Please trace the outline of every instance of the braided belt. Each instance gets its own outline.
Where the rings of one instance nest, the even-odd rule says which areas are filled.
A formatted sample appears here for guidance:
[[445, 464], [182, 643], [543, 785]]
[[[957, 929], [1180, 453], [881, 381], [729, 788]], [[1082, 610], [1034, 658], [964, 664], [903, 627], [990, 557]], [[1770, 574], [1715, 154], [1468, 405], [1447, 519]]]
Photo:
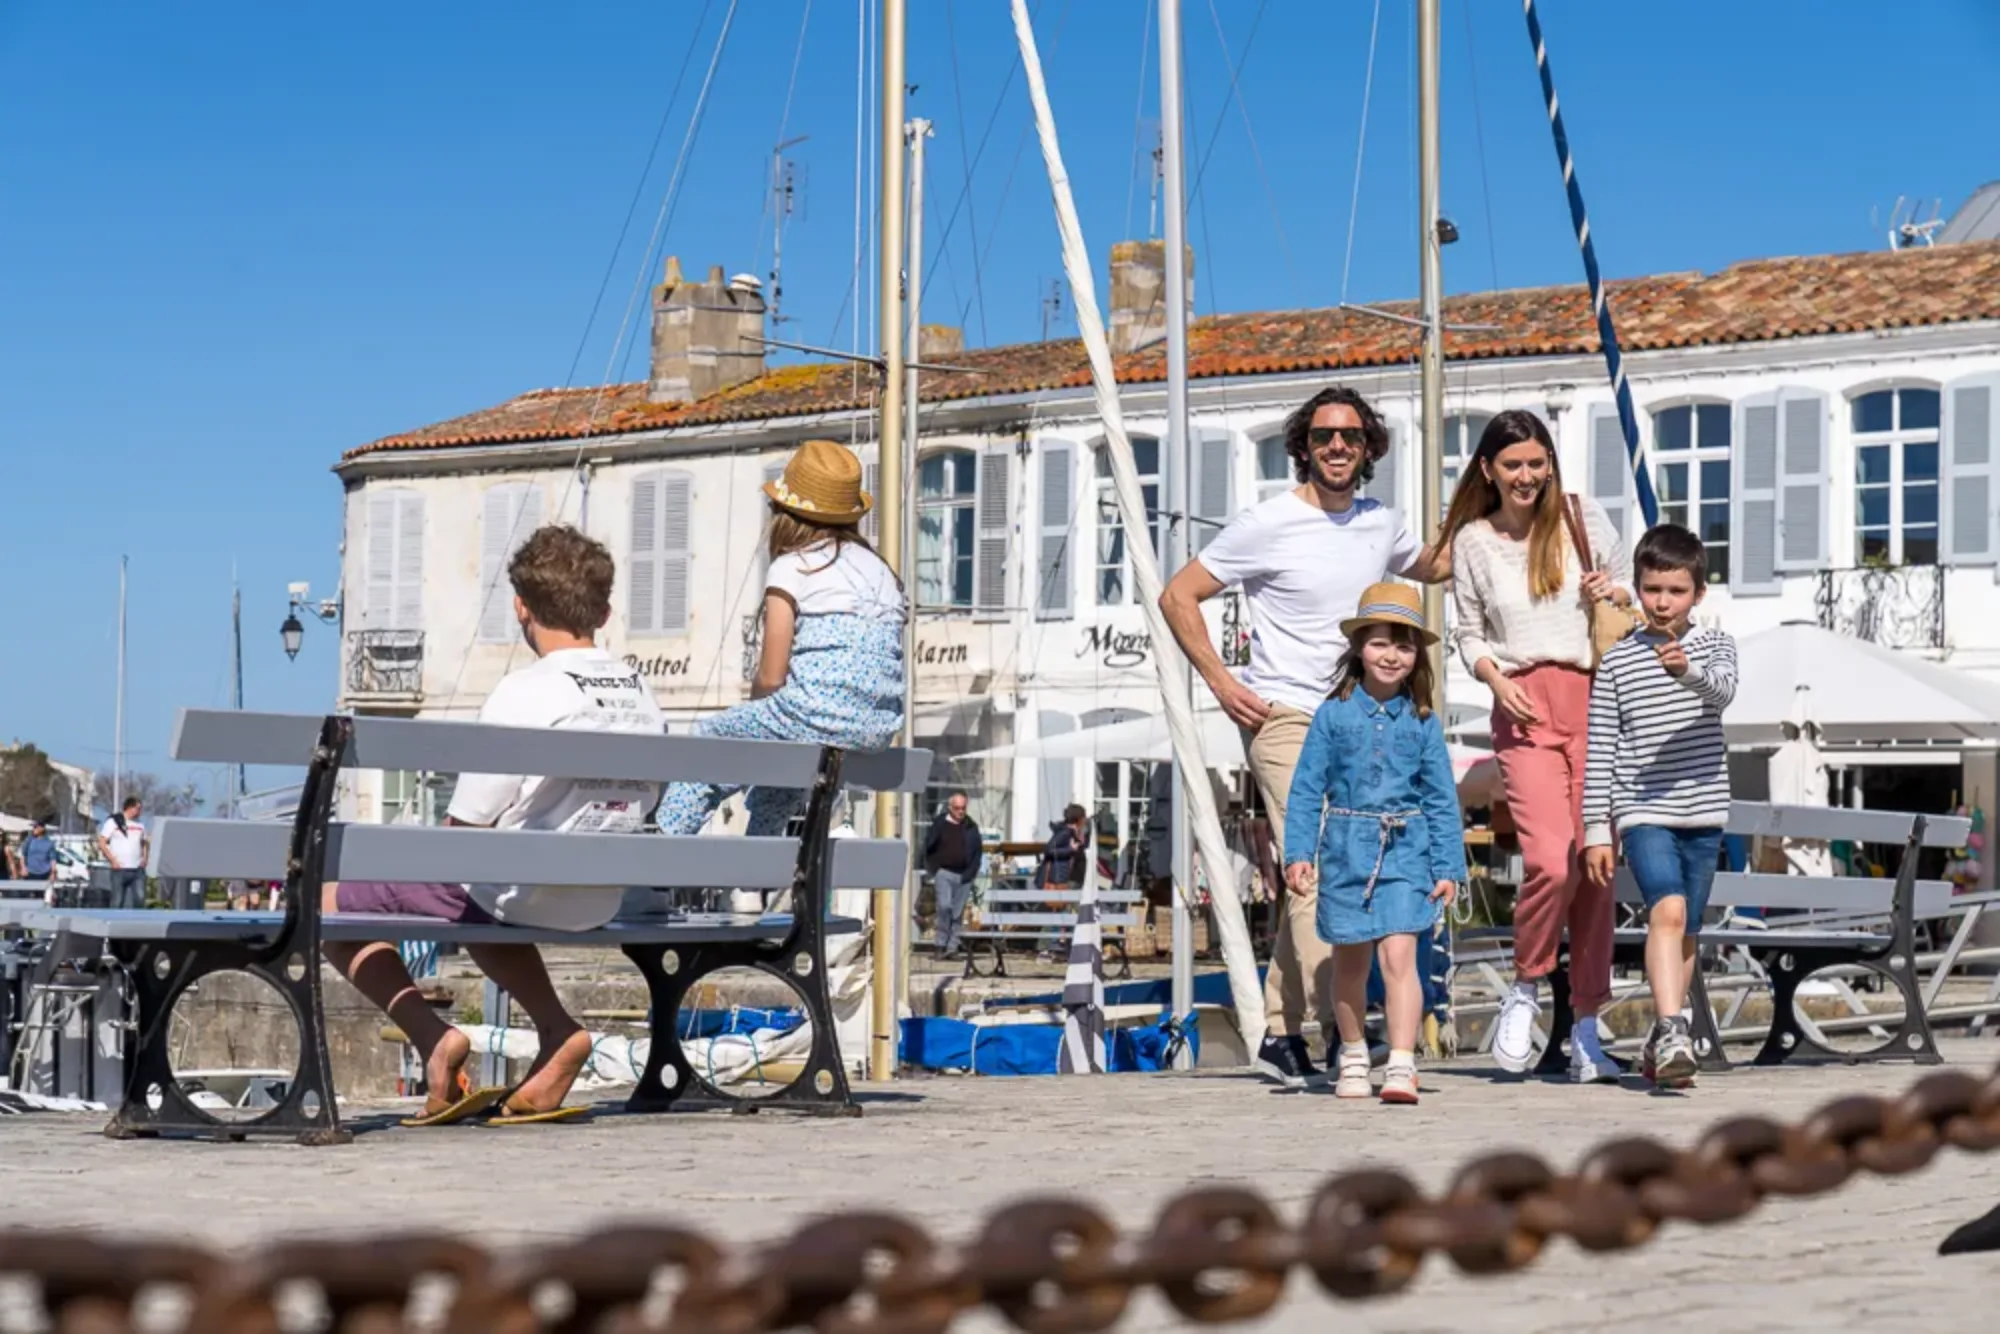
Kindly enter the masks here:
[[1323, 806], [1320, 827], [1320, 837], [1315, 847], [1323, 846], [1326, 822], [1330, 816], [1375, 821], [1378, 825], [1378, 845], [1375, 860], [1362, 896], [1362, 907], [1368, 907], [1371, 903], [1385, 859], [1395, 833], [1405, 829], [1411, 820], [1422, 817], [1423, 812], [1419, 810], [1384, 812], [1360, 811], [1333, 807], [1329, 804]]

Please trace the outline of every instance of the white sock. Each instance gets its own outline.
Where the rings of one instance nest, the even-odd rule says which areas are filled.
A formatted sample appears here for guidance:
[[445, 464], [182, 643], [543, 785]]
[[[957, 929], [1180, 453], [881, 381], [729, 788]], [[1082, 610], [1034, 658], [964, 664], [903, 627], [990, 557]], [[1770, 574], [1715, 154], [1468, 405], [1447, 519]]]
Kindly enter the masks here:
[[1517, 980], [1513, 987], [1514, 994], [1526, 1000], [1533, 1002], [1538, 1001], [1538, 983], [1533, 980]]
[[1342, 1066], [1353, 1064], [1366, 1065], [1370, 1064], [1371, 1058], [1369, 1045], [1365, 1041], [1356, 1043], [1340, 1042], [1338, 1064]]
[[1402, 1068], [1414, 1072], [1416, 1065], [1415, 1054], [1413, 1050], [1399, 1049], [1391, 1049], [1387, 1065], [1391, 1068]]
[[1683, 1007], [1679, 1012], [1679, 1016], [1685, 1023], [1692, 1024], [1692, 1018], [1693, 1012], [1691, 1004]]

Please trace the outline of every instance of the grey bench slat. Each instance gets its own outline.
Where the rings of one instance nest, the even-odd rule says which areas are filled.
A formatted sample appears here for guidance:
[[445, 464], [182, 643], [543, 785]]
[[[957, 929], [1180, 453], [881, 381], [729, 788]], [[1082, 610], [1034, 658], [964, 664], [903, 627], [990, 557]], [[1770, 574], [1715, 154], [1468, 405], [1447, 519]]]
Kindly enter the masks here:
[[[520, 883], [543, 885], [649, 885], [659, 887], [789, 888], [797, 859], [797, 839], [767, 837], [576, 834], [337, 823], [329, 829], [327, 879]], [[283, 879], [292, 831], [280, 824], [170, 817], [160, 821], [152, 837], [151, 870], [155, 876], [210, 879]], [[908, 858], [900, 840], [830, 839], [835, 888], [900, 888]]]
[[[1698, 938], [1702, 944], [1722, 947], [1771, 948], [1807, 948], [1850, 947], [1860, 949], [1882, 949], [1892, 942], [1892, 936], [1863, 931], [1795, 930], [1780, 927], [1767, 930], [1705, 929]], [[1620, 928], [1613, 934], [1619, 943], [1632, 944], [1643, 942], [1649, 933], [1639, 928]]]
[[[683, 917], [611, 923], [592, 931], [564, 932], [490, 923], [458, 924], [431, 917], [363, 914], [329, 914], [322, 918], [322, 937], [330, 941], [429, 940], [466, 944], [529, 943], [596, 947], [676, 943], [689, 944], [783, 938], [791, 928], [789, 915], [692, 914]], [[269, 940], [283, 924], [284, 914], [128, 910], [37, 909], [24, 915], [22, 926], [41, 933], [67, 929], [75, 937], [128, 941]], [[828, 932], [848, 935], [861, 929], [860, 921], [850, 918], [828, 918]]]
[[[1893, 906], [1894, 881], [1886, 878], [1834, 877], [1809, 877], [1774, 874], [1723, 872], [1716, 875], [1710, 899], [1712, 906], [1736, 906], [1799, 910], [1877, 911], [1886, 916]], [[1951, 911], [1952, 886], [1942, 881], [1918, 881], [1914, 887], [1915, 916], [1920, 919], [1938, 917]], [[1615, 894], [1619, 902], [1635, 904], [1643, 901], [1628, 868], [1620, 868], [1615, 884]]]
[[[1064, 926], [1074, 926], [1076, 922], [1076, 913], [1047, 912], [1043, 913], [983, 913], [981, 920], [986, 925]], [[1131, 914], [1100, 914], [1097, 922], [1101, 925], [1116, 925], [1127, 926], [1135, 924], [1137, 918]]]
[[[1727, 827], [1729, 833], [1746, 836], [1766, 836], [1828, 841], [1841, 840], [1881, 844], [1902, 844], [1908, 839], [1915, 816], [1907, 813], [1829, 807], [1793, 806], [1748, 802], [1732, 802]], [[1961, 848], [1971, 829], [1968, 817], [1926, 816], [1926, 830], [1921, 846], [1937, 848]]]
[[[440, 720], [357, 717], [343, 768], [508, 774], [532, 772], [545, 776], [667, 782], [684, 780], [797, 788], [808, 786], [817, 774], [820, 748], [812, 744], [514, 727]], [[308, 762], [323, 721], [320, 716], [191, 709], [180, 713], [171, 750], [181, 760], [302, 767]], [[844, 785], [883, 791], [922, 791], [932, 762], [928, 750], [855, 752], [843, 760]], [[523, 764], [522, 756], [534, 756], [532, 771]]]
[[[1082, 896], [1080, 891], [1060, 892], [1035, 891], [989, 890], [985, 896], [988, 903], [1005, 903], [1024, 902], [1045, 903], [1052, 902], [1081, 903]], [[1100, 891], [1098, 901], [1104, 903], [1136, 903], [1141, 901], [1143, 896], [1133, 891]]]

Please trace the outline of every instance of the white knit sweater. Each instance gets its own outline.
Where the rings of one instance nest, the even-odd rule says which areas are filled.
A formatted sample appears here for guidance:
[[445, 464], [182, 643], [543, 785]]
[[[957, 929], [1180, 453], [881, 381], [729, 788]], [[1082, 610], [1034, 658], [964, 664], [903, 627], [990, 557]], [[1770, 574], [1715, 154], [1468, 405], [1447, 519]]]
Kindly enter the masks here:
[[[1538, 600], [1530, 592], [1527, 542], [1505, 538], [1483, 518], [1459, 531], [1452, 552], [1455, 615], [1454, 642], [1468, 670], [1476, 673], [1479, 662], [1490, 657], [1505, 674], [1546, 662], [1589, 670], [1592, 664], [1589, 618], [1581, 589], [1582, 567], [1565, 527], [1563, 548], [1567, 557], [1563, 588], [1550, 598]], [[1631, 555], [1602, 507], [1586, 497], [1583, 501], [1584, 525], [1597, 567], [1609, 574], [1614, 584], [1630, 591], [1632, 579]]]

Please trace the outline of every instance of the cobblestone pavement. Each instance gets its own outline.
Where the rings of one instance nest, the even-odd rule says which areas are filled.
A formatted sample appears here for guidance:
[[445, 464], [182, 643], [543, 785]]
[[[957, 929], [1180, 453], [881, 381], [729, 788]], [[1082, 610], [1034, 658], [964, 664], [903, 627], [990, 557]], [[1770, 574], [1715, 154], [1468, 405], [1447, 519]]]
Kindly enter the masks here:
[[[1755, 1113], [1794, 1118], [1836, 1095], [1900, 1090], [1922, 1072], [1908, 1066], [1743, 1069], [1710, 1078], [1688, 1096], [1506, 1080], [1481, 1061], [1429, 1068], [1423, 1106], [1404, 1110], [1280, 1092], [1228, 1073], [1076, 1079], [926, 1079], [868, 1090], [868, 1115], [850, 1122], [718, 1115], [658, 1119], [605, 1115], [583, 1126], [366, 1132], [345, 1149], [108, 1142], [96, 1133], [101, 1117], [41, 1116], [0, 1122], [0, 1225], [135, 1227], [232, 1243], [289, 1232], [423, 1226], [466, 1229], [494, 1242], [563, 1237], [615, 1218], [668, 1217], [741, 1241], [774, 1237], [821, 1210], [873, 1204], [909, 1213], [950, 1238], [966, 1235], [989, 1209], [1027, 1192], [1074, 1193], [1096, 1202], [1126, 1227], [1145, 1226], [1164, 1198], [1197, 1182], [1247, 1182], [1294, 1214], [1323, 1175], [1364, 1165], [1397, 1166], [1436, 1188], [1464, 1158], [1503, 1147], [1528, 1147], [1566, 1165], [1603, 1137], [1642, 1132], [1683, 1143], [1723, 1115]], [[1774, 1202], [1739, 1224], [1703, 1231], [1675, 1226], [1645, 1250], [1599, 1258], [1559, 1244], [1525, 1276], [1473, 1281], [1434, 1261], [1408, 1295], [1338, 1310], [1302, 1277], [1264, 1329], [1556, 1331], [1902, 1329], [1991, 1331], [2000, 1294], [2000, 1255], [1940, 1260], [1934, 1250], [1947, 1230], [2000, 1204], [2000, 1159], [1948, 1153], [1926, 1172], [1892, 1181], [1864, 1177], [1822, 1200]], [[1949, 1059], [1982, 1072], [2000, 1058], [2000, 1042], [1962, 1039], [1945, 1045]], [[1127, 1317], [1126, 1330], [1178, 1328], [1169, 1308], [1147, 1299]], [[999, 1330], [998, 1320], [975, 1316], [963, 1329]]]

